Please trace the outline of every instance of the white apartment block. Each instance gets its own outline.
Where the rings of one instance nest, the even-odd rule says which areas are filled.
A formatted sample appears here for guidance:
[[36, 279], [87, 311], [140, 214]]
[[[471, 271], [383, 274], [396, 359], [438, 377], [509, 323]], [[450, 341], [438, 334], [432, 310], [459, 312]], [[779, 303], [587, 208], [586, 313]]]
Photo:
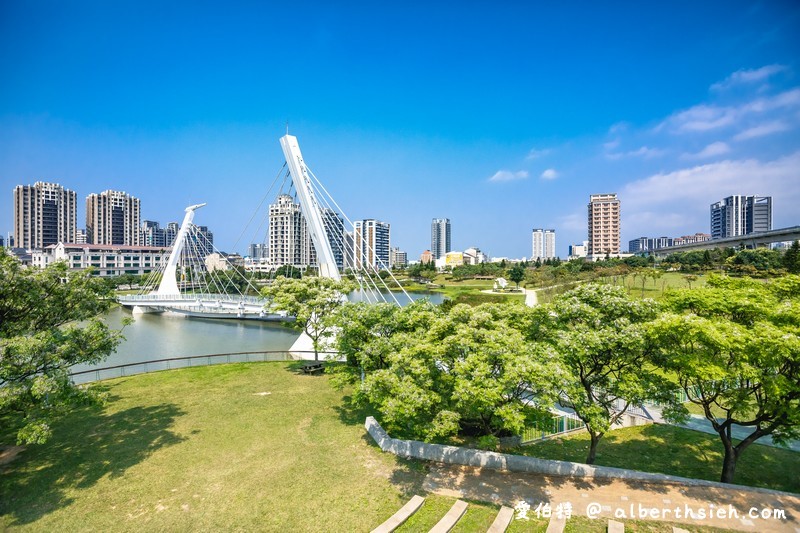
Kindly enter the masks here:
[[620, 201], [615, 193], [590, 195], [590, 200], [588, 206], [588, 244], [587, 257], [592, 260], [599, 260], [607, 257], [620, 257]]
[[15, 247], [31, 250], [38, 249], [61, 242], [72, 242], [76, 240], [77, 224], [77, 196], [75, 192], [54, 183], [37, 182], [33, 185], [18, 185], [14, 190], [14, 228], [13, 239]]
[[269, 209], [269, 258], [273, 267], [288, 265], [303, 269], [316, 264], [316, 254], [313, 247], [305, 219], [302, 215], [299, 204], [294, 202], [293, 198], [288, 195], [279, 195]]
[[536, 228], [532, 230], [532, 254], [530, 259], [533, 261], [552, 259], [556, 257], [555, 250], [555, 229], [546, 229]]

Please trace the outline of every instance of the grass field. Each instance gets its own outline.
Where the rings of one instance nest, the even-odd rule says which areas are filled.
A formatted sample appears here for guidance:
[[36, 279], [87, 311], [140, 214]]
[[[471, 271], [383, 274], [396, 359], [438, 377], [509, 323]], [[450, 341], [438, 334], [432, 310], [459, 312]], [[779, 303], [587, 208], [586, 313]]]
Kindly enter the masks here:
[[[399, 531], [429, 531], [455, 500], [425, 493], [421, 487], [428, 470], [426, 464], [382, 453], [363, 429], [366, 412], [350, 409], [344, 394], [331, 388], [326, 375], [309, 376], [297, 371], [298, 364], [279, 362], [211, 366], [154, 373], [104, 382], [111, 399], [105, 407], [80, 408], [55, 426], [53, 439], [46, 445], [29, 447], [12, 461], [0, 467], [0, 531], [369, 531], [399, 509], [414, 493], [428, 496], [424, 507]], [[611, 456], [666, 455], [665, 464], [675, 473], [684, 474], [679, 451], [665, 445], [663, 439], [675, 440], [676, 435], [645, 435], [656, 444], [633, 451], [623, 438], [619, 452], [609, 445], [619, 438], [611, 433], [600, 449], [600, 461], [612, 461]], [[495, 518], [497, 506], [471, 501], [468, 511], [454, 531], [485, 531]], [[555, 458], [582, 460], [586, 450], [556, 442], [525, 449], [541, 455], [548, 445]], [[567, 531], [604, 531], [605, 523], [578, 517], [569, 521]], [[672, 531], [668, 524], [626, 521], [626, 531]], [[547, 520], [515, 521], [509, 531], [546, 531]], [[786, 472], [798, 472], [797, 463], [787, 462], [781, 477], [767, 469], [763, 478], [777, 477], [786, 486]], [[686, 441], [692, 455], [711, 454], [710, 450]], [[0, 443], [11, 443], [11, 429], [4, 425]], [[784, 462], [782, 457], [763, 456], [762, 461]]]
[[[720, 480], [723, 455], [722, 443], [717, 436], [666, 425], [653, 424], [619, 429], [607, 433], [600, 442], [595, 464], [716, 481]], [[744, 451], [737, 464], [735, 483], [800, 493], [800, 453], [758, 444], [753, 444]], [[513, 452], [540, 458], [584, 462], [589, 448], [589, 433], [582, 432], [563, 438], [557, 438], [518, 448]]]
[[[418, 493], [426, 472], [422, 463], [405, 461], [381, 452], [363, 430], [364, 414], [346, 408], [342, 394], [331, 387], [326, 376], [300, 375], [284, 362], [214, 366], [156, 373], [106, 382], [112, 398], [105, 408], [80, 409], [57, 425], [53, 439], [44, 446], [32, 446], [0, 469], [0, 530], [13, 529], [44, 531], [261, 531], [368, 531], [394, 513], [413, 493]], [[490, 523], [497, 510], [494, 506], [471, 506], [471, 520]], [[7, 432], [0, 442], [10, 443]]]

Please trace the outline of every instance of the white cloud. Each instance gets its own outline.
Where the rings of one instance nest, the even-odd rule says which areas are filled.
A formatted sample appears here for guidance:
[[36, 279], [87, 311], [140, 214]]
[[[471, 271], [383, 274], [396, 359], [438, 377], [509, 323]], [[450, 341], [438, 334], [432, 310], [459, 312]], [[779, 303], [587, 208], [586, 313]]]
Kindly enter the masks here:
[[772, 64], [756, 69], [743, 69], [735, 72], [722, 81], [714, 84], [711, 87], [712, 90], [722, 90], [737, 85], [760, 82], [777, 73], [788, 70], [788, 67], [784, 65]]
[[550, 168], [548, 169], [547, 169], [541, 173], [540, 178], [546, 180], [553, 180], [559, 177], [559, 173], [554, 169]]
[[606, 150], [612, 150], [616, 148], [620, 145], [620, 141], [619, 139], [615, 139], [615, 140], [607, 142], [603, 144], [603, 148]]
[[769, 135], [775, 133], [781, 132], [790, 129], [789, 125], [782, 121], [778, 120], [756, 126], [743, 131], [734, 136], [734, 140], [740, 141]]
[[657, 132], [667, 128], [676, 133], [697, 132], [703, 132], [735, 125], [745, 117], [754, 114], [761, 114], [776, 110], [782, 110], [800, 106], [800, 88], [795, 88], [772, 96], [758, 98], [738, 106], [722, 106], [702, 104], [675, 113], [662, 122], [654, 130]]
[[704, 159], [725, 154], [730, 152], [730, 146], [724, 142], [715, 142], [706, 146], [704, 149], [697, 153], [693, 154], [684, 154], [680, 157], [683, 159]]
[[626, 157], [641, 157], [645, 159], [649, 159], [662, 156], [667, 153], [667, 150], [648, 147], [647, 146], [643, 146], [638, 149], [626, 152], [606, 153], [605, 157], [610, 160], [617, 160]]
[[510, 171], [506, 170], [500, 170], [488, 179], [489, 182], [500, 182], [517, 180], [526, 179], [529, 177], [529, 172], [522, 170], [515, 172]]
[[533, 160], [548, 155], [553, 150], [549, 149], [531, 149], [526, 158], [528, 160]]
[[620, 191], [624, 220], [629, 221], [651, 221], [648, 225], [639, 226], [626, 222], [626, 227], [634, 229], [635, 233], [663, 233], [668, 225], [682, 217], [686, 221], [684, 225], [697, 226], [692, 231], [708, 231], [709, 204], [734, 194], [754, 194], [774, 196], [774, 227], [796, 224], [796, 210], [790, 206], [800, 205], [800, 182], [797, 178], [797, 170], [800, 166], [800, 151], [793, 154], [768, 162], [753, 159], [745, 160], [727, 160], [678, 170], [673, 172], [658, 174], [628, 184]]

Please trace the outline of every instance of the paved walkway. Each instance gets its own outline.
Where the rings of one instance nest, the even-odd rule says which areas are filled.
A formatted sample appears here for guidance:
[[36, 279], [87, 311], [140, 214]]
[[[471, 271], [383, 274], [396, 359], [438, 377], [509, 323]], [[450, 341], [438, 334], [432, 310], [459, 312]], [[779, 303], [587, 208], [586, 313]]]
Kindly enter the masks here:
[[[675, 484], [651, 484], [625, 480], [572, 478], [500, 471], [437, 463], [433, 463], [423, 485], [425, 491], [451, 497], [491, 502], [513, 507], [523, 501], [531, 507], [527, 515], [535, 517], [538, 504], [548, 504], [553, 514], [560, 504], [562, 510], [570, 506], [572, 515], [587, 516], [607, 522], [610, 518], [623, 522], [630, 519], [655, 520], [698, 526], [709, 526], [744, 531], [766, 531], [780, 533], [800, 533], [800, 496], [756, 491], [737, 488], [691, 487]], [[772, 518], [776, 514], [785, 513], [785, 518]], [[771, 518], [761, 518], [762, 512], [769, 514]]]
[[[678, 426], [710, 434], [717, 435], [710, 423], [706, 418], [701, 415], [692, 414], [687, 422]], [[742, 440], [753, 432], [753, 428], [735, 425], [731, 427], [733, 437]], [[653, 417], [653, 421], [657, 423], [668, 424], [663, 418], [660, 409], [652, 406], [648, 406], [647, 411]], [[761, 444], [780, 448], [784, 448], [774, 443], [771, 436], [767, 435], [758, 439], [754, 444]], [[787, 448], [800, 453], [800, 441], [795, 440], [789, 442]]]

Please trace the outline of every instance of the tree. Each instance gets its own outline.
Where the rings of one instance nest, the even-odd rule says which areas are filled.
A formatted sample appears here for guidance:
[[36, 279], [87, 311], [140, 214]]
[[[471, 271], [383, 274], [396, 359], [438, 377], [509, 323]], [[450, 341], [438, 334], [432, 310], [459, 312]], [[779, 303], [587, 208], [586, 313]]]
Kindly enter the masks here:
[[[658, 348], [655, 360], [660, 367], [675, 375], [689, 400], [703, 409], [704, 415], [719, 436], [724, 448], [721, 482], [733, 483], [737, 461], [748, 446], [768, 434], [777, 444], [800, 436], [800, 285], [800, 276], [791, 276], [768, 285], [746, 279], [734, 280], [711, 276], [706, 287], [693, 290], [679, 290], [667, 295], [665, 302], [670, 311], [649, 326], [649, 334]], [[733, 424], [753, 431], [738, 443], [734, 444], [732, 429]], [[685, 408], [681, 406], [666, 414], [669, 420], [679, 421], [687, 416]]]
[[517, 264], [512, 267], [508, 272], [509, 279], [514, 282], [519, 289], [519, 283], [525, 279], [525, 269], [521, 265]]
[[333, 335], [331, 320], [332, 313], [341, 306], [346, 299], [346, 295], [355, 288], [350, 281], [338, 281], [328, 278], [314, 276], [301, 279], [287, 278], [282, 276], [275, 279], [272, 284], [262, 289], [262, 295], [270, 299], [269, 308], [277, 310], [285, 311], [295, 319], [287, 324], [291, 327], [303, 331], [311, 338], [313, 345], [315, 360], [319, 361], [319, 351], [325, 346], [325, 341]]
[[552, 304], [534, 309], [528, 337], [542, 339], [554, 346], [564, 373], [559, 385], [561, 389], [559, 402], [565, 407], [571, 408], [584, 423], [590, 435], [590, 447], [586, 461], [589, 465], [594, 462], [599, 441], [610, 428], [619, 421], [629, 407], [651, 398], [662, 397], [669, 384], [647, 363], [649, 352], [644, 330], [645, 324], [657, 316], [657, 304], [649, 299], [635, 300], [628, 297], [623, 288], [609, 285], [586, 284], [556, 298]]
[[789, 273], [800, 274], [800, 241], [794, 241], [788, 250], [787, 249], [783, 257], [783, 266]]
[[[552, 403], [553, 363], [552, 350], [539, 352], [543, 347], [527, 343], [519, 331], [508, 325], [515, 310], [508, 310], [509, 306], [487, 304], [476, 307], [456, 305], [447, 313], [425, 301], [404, 307], [380, 306], [373, 308], [347, 305], [338, 313], [340, 332], [337, 343], [349, 366], [359, 365], [349, 372], [350, 383], [358, 383], [354, 398], [358, 402], [371, 405], [380, 413], [382, 422], [389, 430], [409, 437], [433, 440], [464, 432], [480, 435], [520, 432], [526, 426], [526, 419]], [[531, 393], [540, 400], [537, 408], [524, 401]], [[359, 372], [363, 377], [359, 384]]]
[[97, 317], [108, 310], [113, 301], [113, 291], [102, 279], [92, 276], [90, 272], [68, 273], [66, 263], [56, 263], [43, 270], [21, 267], [16, 259], [0, 248], [0, 416], [6, 416], [19, 426], [17, 437], [18, 443], [43, 443], [52, 435], [51, 423], [77, 404], [100, 401], [100, 395], [90, 388], [74, 386], [69, 377], [69, 367], [80, 363], [95, 364], [107, 357], [121, 341], [120, 332], [111, 330]]

